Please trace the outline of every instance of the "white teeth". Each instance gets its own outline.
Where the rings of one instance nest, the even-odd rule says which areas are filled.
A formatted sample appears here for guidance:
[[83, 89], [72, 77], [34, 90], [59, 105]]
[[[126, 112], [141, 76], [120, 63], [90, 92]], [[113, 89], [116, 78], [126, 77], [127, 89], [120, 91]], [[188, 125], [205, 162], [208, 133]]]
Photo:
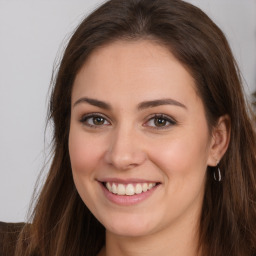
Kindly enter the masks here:
[[136, 184], [135, 193], [138, 194], [142, 193], [142, 185], [140, 184]]
[[147, 183], [143, 183], [142, 188], [143, 192], [146, 192], [148, 189], [148, 184]]
[[112, 189], [110, 191], [115, 194], [117, 194], [117, 188], [116, 184], [113, 183], [112, 185]]
[[133, 185], [132, 184], [128, 184], [126, 187], [126, 195], [134, 195], [135, 194], [135, 190]]
[[110, 183], [106, 183], [106, 186], [109, 191], [111, 191], [111, 187]]
[[125, 195], [126, 190], [124, 185], [122, 184], [118, 184], [117, 189], [117, 194], [120, 195]]
[[130, 184], [125, 185], [123, 184], [118, 184], [112, 183], [112, 186], [111, 183], [107, 182], [106, 185], [106, 187], [111, 193], [119, 195], [124, 195], [131, 196], [135, 194], [140, 194], [143, 192], [145, 192], [151, 189], [155, 186], [156, 186], [156, 183], [144, 183]]

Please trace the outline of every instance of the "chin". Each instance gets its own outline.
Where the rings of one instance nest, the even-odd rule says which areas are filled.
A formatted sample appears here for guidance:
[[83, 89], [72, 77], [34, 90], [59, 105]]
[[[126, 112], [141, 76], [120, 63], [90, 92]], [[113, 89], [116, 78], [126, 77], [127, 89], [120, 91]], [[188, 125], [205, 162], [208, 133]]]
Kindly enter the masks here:
[[137, 215], [137, 217], [135, 216], [131, 216], [127, 218], [119, 218], [121, 217], [115, 218], [112, 222], [110, 218], [105, 223], [101, 223], [105, 226], [107, 232], [109, 232], [119, 236], [136, 237], [150, 235], [148, 234], [153, 233], [154, 228], [152, 227], [154, 226], [152, 222], [144, 218]]
[[151, 232], [146, 228], [142, 228], [127, 226], [120, 227], [116, 227], [110, 226], [112, 227], [106, 228], [106, 231], [119, 236], [128, 237], [139, 237], [149, 235]]

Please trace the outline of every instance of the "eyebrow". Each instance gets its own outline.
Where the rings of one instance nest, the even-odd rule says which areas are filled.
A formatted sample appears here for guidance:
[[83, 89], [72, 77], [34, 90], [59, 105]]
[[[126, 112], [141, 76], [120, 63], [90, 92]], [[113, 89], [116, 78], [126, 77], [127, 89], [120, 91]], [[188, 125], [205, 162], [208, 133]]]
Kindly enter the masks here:
[[[138, 110], [142, 110], [148, 108], [155, 107], [163, 105], [172, 105], [184, 108], [185, 109], [187, 109], [187, 107], [183, 104], [173, 99], [167, 98], [169, 99], [160, 99], [148, 101], [140, 102], [142, 103], [138, 104]], [[107, 110], [111, 110], [112, 109], [110, 104], [106, 103], [106, 102], [95, 99], [84, 97], [79, 99], [74, 103], [73, 107], [81, 103], [87, 103], [94, 106]]]
[[187, 107], [183, 104], [173, 99], [167, 98], [169, 99], [161, 99], [149, 101], [142, 102], [138, 105], [138, 109], [141, 110], [148, 108], [155, 107], [163, 105], [172, 105], [184, 108], [185, 109], [187, 109]]
[[111, 107], [108, 103], [95, 99], [84, 97], [79, 99], [74, 103], [73, 107], [74, 107], [80, 103], [87, 103], [94, 106], [104, 109], [109, 110], [111, 109]]

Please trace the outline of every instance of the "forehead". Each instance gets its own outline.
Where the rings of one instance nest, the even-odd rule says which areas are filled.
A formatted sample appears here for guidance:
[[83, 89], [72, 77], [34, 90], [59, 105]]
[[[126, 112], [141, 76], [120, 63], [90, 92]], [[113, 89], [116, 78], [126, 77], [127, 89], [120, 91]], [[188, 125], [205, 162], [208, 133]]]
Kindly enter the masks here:
[[144, 100], [150, 100], [153, 98], [175, 97], [176, 99], [184, 102], [191, 98], [198, 100], [195, 88], [195, 83], [193, 78], [183, 65], [175, 58], [168, 48], [154, 42], [145, 40], [137, 41], [117, 41], [99, 48], [93, 52], [86, 61], [77, 75], [73, 86], [72, 97], [72, 101], [80, 96], [96, 97], [95, 95], [113, 100], [116, 95], [119, 100], [130, 97], [139, 101], [142, 96]]

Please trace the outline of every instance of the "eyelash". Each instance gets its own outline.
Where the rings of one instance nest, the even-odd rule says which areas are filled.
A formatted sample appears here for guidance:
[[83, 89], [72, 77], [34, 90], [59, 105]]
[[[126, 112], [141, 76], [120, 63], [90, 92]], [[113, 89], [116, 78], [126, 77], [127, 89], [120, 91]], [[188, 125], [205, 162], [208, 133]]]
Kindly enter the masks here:
[[[145, 122], [144, 126], [147, 126], [153, 129], [158, 129], [156, 130], [163, 129], [167, 129], [171, 126], [176, 125], [177, 123], [174, 119], [166, 115], [162, 114], [154, 114], [154, 115], [150, 117], [146, 123]], [[159, 127], [155, 125], [155, 121], [158, 119], [162, 119], [165, 122], [170, 124], [162, 126], [159, 126]], [[155, 126], [146, 125], [153, 120]]]
[[[100, 128], [105, 125], [107, 124], [104, 124], [105, 122], [108, 122], [107, 126], [111, 124], [105, 116], [99, 113], [89, 113], [91, 114], [84, 115], [80, 120], [81, 123], [89, 127], [94, 128]], [[102, 125], [101, 123], [101, 125], [91, 124], [87, 121], [91, 119], [92, 119], [92, 123], [94, 118], [102, 118], [104, 122]]]
[[[142, 125], [149, 127], [153, 129], [165, 129], [169, 128], [169, 127], [177, 124], [177, 123], [174, 119], [169, 117], [169, 116], [162, 114], [154, 114], [153, 116], [149, 117], [149, 119]], [[107, 126], [111, 124], [111, 122], [103, 115], [99, 113], [89, 113], [91, 114], [84, 115], [80, 120], [81, 123], [89, 127], [94, 128], [102, 128], [102, 126]], [[103, 123], [98, 125], [89, 123], [90, 118], [92, 122], [94, 122], [93, 118], [101, 118], [103, 122]], [[163, 126], [156, 126], [156, 123], [155, 123], [157, 119], [160, 120], [160, 119], [165, 122]], [[152, 121], [154, 122], [154, 126], [152, 125], [148, 125], [149, 122], [153, 122]], [[108, 122], [108, 124], [105, 124], [105, 122]], [[168, 125], [165, 124], [168, 123]]]

